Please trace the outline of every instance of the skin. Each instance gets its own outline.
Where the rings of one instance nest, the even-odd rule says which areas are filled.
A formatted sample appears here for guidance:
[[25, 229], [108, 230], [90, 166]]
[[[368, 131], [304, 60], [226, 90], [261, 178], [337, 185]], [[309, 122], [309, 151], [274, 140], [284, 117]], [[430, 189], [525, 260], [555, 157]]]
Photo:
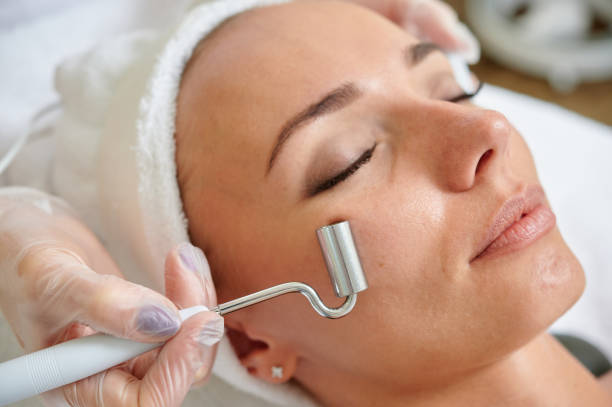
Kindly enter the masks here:
[[[544, 331], [580, 297], [585, 285], [581, 267], [556, 228], [520, 251], [473, 260], [495, 214], [508, 198], [539, 182], [531, 155], [523, 139], [502, 114], [471, 105], [446, 101], [463, 93], [454, 82], [447, 59], [437, 51], [408, 68], [402, 50], [419, 41], [384, 18], [365, 9], [342, 2], [302, 1], [250, 11], [229, 21], [198, 48], [183, 77], [178, 101], [177, 148], [178, 177], [193, 243], [202, 248], [209, 259], [220, 303], [286, 281], [303, 281], [313, 286], [327, 304], [335, 307], [343, 301], [334, 296], [314, 232], [320, 226], [349, 219], [370, 286], [349, 315], [336, 321], [319, 317], [301, 295], [286, 295], [225, 317], [237, 355], [252, 374], [271, 382], [297, 381], [324, 405], [430, 405], [607, 405], [610, 401], [594, 379]], [[352, 81], [363, 94], [351, 105], [303, 125], [287, 141], [268, 172], [271, 151], [285, 122], [333, 89]], [[308, 185], [316, 185], [346, 168], [376, 143], [372, 159], [343, 183], [311, 197], [305, 193]], [[272, 377], [271, 368], [281, 364], [285, 375], [280, 379]]]

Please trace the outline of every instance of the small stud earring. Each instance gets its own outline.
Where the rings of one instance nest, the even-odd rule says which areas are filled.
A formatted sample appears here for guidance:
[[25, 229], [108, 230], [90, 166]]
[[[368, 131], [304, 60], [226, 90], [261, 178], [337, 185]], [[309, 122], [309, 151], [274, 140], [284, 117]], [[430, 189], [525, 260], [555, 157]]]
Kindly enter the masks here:
[[283, 367], [281, 366], [274, 366], [271, 368], [272, 374], [272, 378], [282, 378], [283, 376]]

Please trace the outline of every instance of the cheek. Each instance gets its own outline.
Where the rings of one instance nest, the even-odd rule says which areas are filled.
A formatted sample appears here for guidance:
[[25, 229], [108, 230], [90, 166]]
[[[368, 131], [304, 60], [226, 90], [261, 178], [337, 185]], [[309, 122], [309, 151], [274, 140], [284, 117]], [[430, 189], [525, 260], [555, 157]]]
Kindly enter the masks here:
[[[376, 199], [363, 198], [353, 202], [360, 202], [359, 209], [351, 214], [353, 232], [369, 285], [369, 289], [360, 295], [355, 315], [372, 327], [374, 331], [380, 334], [380, 345], [385, 344], [396, 350], [422, 347], [440, 337], [431, 327], [432, 321], [441, 321], [449, 306], [448, 299], [453, 287], [453, 272], [446, 273], [448, 260], [442, 257], [445, 231], [444, 216], [444, 201], [436, 190], [411, 178], [405, 186], [398, 183], [391, 188], [384, 187], [372, 194]], [[414, 361], [414, 354], [408, 358]], [[403, 343], [395, 343], [396, 339]]]
[[385, 292], [380, 294], [388, 298], [392, 296], [407, 297], [408, 290], [425, 281], [435, 279], [442, 260], [437, 254], [441, 252], [445, 209], [439, 193], [425, 185], [420, 187], [418, 181], [411, 180], [409, 185], [395, 185], [391, 188], [387, 187], [373, 193], [376, 198], [368, 202], [364, 199], [360, 200], [363, 206], [355, 216], [353, 229], [363, 265], [372, 290], [372, 297], [380, 290]]

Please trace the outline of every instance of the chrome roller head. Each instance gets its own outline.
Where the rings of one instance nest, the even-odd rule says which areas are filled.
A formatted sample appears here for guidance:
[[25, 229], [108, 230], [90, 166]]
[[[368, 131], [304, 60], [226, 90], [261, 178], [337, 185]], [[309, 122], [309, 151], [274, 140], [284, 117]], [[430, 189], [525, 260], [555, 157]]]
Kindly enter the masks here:
[[317, 230], [317, 235], [322, 251], [330, 278], [334, 288], [335, 294], [339, 297], [345, 297], [367, 289], [368, 285], [352, 235], [349, 222], [345, 221], [331, 225], [322, 227]]

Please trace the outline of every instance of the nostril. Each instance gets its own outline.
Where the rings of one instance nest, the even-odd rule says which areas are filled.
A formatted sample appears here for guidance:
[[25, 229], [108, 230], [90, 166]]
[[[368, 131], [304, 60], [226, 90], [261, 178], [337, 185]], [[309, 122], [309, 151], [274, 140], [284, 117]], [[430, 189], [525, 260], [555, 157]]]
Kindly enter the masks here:
[[483, 167], [490, 158], [493, 153], [493, 149], [489, 149], [481, 156], [477, 165], [475, 172], [478, 173]]

